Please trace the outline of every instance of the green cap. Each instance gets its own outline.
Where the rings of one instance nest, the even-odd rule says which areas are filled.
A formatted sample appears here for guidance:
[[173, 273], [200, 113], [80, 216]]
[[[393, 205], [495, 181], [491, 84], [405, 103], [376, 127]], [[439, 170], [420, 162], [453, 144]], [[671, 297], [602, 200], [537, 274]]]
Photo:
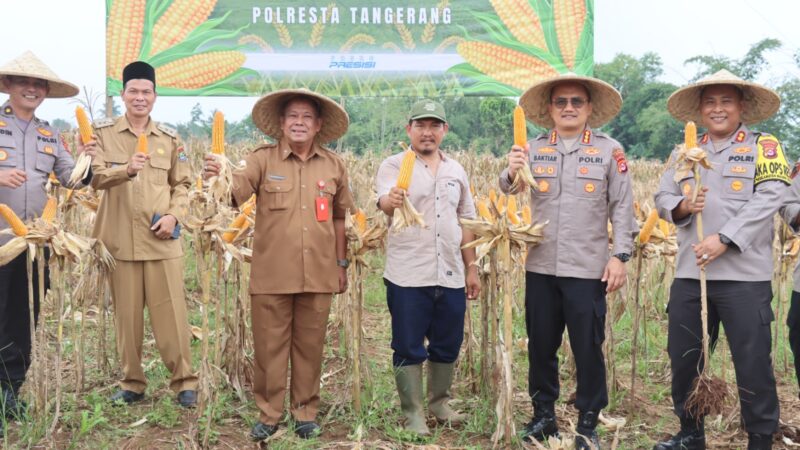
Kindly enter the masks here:
[[441, 120], [443, 122], [447, 122], [443, 105], [434, 101], [426, 99], [418, 102], [413, 105], [410, 112], [409, 121], [429, 118]]

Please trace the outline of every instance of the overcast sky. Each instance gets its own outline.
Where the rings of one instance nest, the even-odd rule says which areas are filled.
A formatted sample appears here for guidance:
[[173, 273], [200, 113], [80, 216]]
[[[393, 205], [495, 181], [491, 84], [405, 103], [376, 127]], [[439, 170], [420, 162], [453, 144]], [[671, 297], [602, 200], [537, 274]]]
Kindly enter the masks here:
[[[773, 83], [788, 76], [800, 76], [800, 72], [791, 57], [800, 47], [800, 0], [595, 0], [595, 62], [609, 62], [618, 52], [638, 56], [653, 51], [661, 56], [665, 67], [664, 81], [683, 85], [697, 70], [682, 63], [688, 58], [699, 54], [722, 55], [740, 59], [754, 43], [765, 38], [777, 38], [784, 44], [782, 49], [770, 53], [770, 69], [762, 82]], [[0, 0], [2, 7], [2, 26], [5, 43], [0, 48], [0, 64], [4, 64], [26, 50], [31, 50], [60, 76], [95, 93], [104, 94], [105, 61], [104, 40], [105, 2], [101, 0]], [[248, 114], [256, 99], [215, 97], [199, 98], [163, 97], [158, 98], [154, 114], [155, 119], [171, 122], [186, 122], [192, 105], [200, 103], [206, 113], [216, 109], [223, 110], [228, 120], [238, 120]], [[37, 111], [37, 115], [45, 119], [63, 118], [73, 119], [75, 101], [48, 98]]]

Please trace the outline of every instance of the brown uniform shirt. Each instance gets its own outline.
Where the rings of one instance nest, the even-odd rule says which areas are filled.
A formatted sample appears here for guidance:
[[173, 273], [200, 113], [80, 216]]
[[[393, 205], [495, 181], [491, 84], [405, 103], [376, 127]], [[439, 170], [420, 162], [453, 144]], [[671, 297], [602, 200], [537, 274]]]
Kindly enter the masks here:
[[172, 215], [181, 223], [187, 211], [188, 201], [188, 191], [191, 185], [190, 170], [186, 154], [175, 130], [150, 120], [145, 131], [148, 139], [148, 151], [150, 158], [142, 171], [132, 178], [127, 175], [128, 161], [136, 151], [137, 139], [125, 115], [116, 119], [108, 119], [95, 122], [94, 127], [98, 140], [97, 154], [92, 163], [93, 177], [91, 185], [98, 190], [104, 190], [96, 218], [93, 237], [101, 239], [115, 259], [131, 261], [159, 260], [179, 257], [183, 254], [180, 239], [159, 240], [151, 230], [153, 214]]
[[[610, 255], [633, 252], [633, 237], [638, 231], [633, 214], [632, 182], [621, 144], [604, 133], [587, 129], [569, 149], [554, 129], [530, 141], [529, 159], [533, 175], [539, 183], [539, 190], [531, 192], [531, 209], [535, 222], [550, 221], [544, 230], [544, 242], [528, 251], [526, 271], [548, 275], [589, 279], [600, 279], [610, 257], [608, 246], [608, 222], [610, 217], [613, 228], [613, 249]], [[502, 192], [509, 192], [508, 168], [501, 173], [499, 182]]]
[[[254, 193], [257, 197], [253, 252], [250, 281], [250, 294], [335, 293], [338, 289], [338, 274], [333, 219], [344, 219], [348, 209], [354, 213], [354, 202], [344, 161], [333, 152], [315, 144], [307, 161], [301, 161], [285, 143], [261, 146], [245, 158], [246, 168], [234, 172], [233, 197], [237, 204], [243, 204]], [[321, 196], [327, 199], [329, 207], [328, 220], [318, 222], [316, 212], [316, 199]], [[320, 181], [325, 184], [321, 191], [318, 185]]]

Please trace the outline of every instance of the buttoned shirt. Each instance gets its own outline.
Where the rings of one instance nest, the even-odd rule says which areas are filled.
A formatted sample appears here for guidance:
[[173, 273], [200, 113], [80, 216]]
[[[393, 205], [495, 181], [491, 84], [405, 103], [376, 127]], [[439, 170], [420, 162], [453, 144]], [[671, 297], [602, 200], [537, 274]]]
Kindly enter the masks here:
[[[475, 207], [470, 192], [469, 181], [465, 170], [458, 162], [439, 151], [440, 159], [436, 173], [432, 173], [427, 164], [417, 155], [407, 195], [410, 201], [423, 216], [426, 226], [409, 226], [398, 232], [390, 230], [388, 234], [384, 277], [394, 284], [405, 287], [439, 286], [450, 288], [463, 288], [465, 284], [465, 270], [461, 251], [462, 229], [459, 223], [460, 218], [475, 218]], [[399, 153], [384, 160], [378, 170], [375, 188], [379, 199], [388, 194], [391, 188], [396, 185], [404, 153]]]
[[[0, 170], [23, 170], [28, 178], [19, 188], [0, 187], [0, 203], [5, 203], [24, 221], [40, 217], [47, 199], [46, 184], [50, 173], [55, 173], [56, 177], [63, 185], [67, 185], [74, 165], [74, 160], [63, 144], [57, 131], [46, 122], [34, 116], [25, 129], [20, 127], [9, 101], [0, 108]], [[9, 240], [11, 236], [0, 236], [0, 246]], [[4, 228], [8, 226], [4, 221], [0, 221], [0, 227]]]
[[191, 185], [190, 170], [187, 156], [175, 130], [150, 119], [143, 134], [147, 136], [149, 159], [142, 170], [134, 177], [129, 177], [127, 171], [130, 158], [136, 153], [138, 137], [132, 129], [127, 117], [124, 115], [116, 119], [105, 119], [94, 123], [94, 131], [97, 136], [97, 154], [92, 163], [93, 176], [92, 183], [93, 188], [105, 191], [102, 195], [95, 222], [93, 236], [100, 239], [116, 259], [130, 261], [158, 260], [180, 257], [183, 253], [180, 239], [159, 239], [151, 229], [154, 215], [172, 215], [180, 222], [184, 220], [188, 204], [188, 191]]
[[[712, 169], [700, 168], [701, 185], [708, 188], [702, 213], [702, 220], [704, 237], [719, 233], [729, 237], [735, 245], [706, 266], [707, 280], [756, 281], [768, 281], [772, 279], [773, 265], [772, 252], [773, 228], [773, 216], [779, 209], [787, 188], [789, 168], [780, 145], [775, 137], [752, 132], [743, 124], [733, 135], [730, 141], [716, 147], [706, 135], [702, 137], [699, 146], [706, 151]], [[674, 180], [675, 168], [671, 164], [663, 174], [654, 200], [660, 216], [666, 220], [673, 221], [672, 212], [682, 200], [693, 194], [695, 182], [691, 172], [678, 181]], [[677, 257], [676, 278], [699, 279], [700, 272], [692, 245], [698, 243], [696, 216], [691, 214], [677, 222], [679, 251]], [[669, 161], [675, 160], [674, 151]]]
[[[339, 288], [336, 247], [333, 219], [345, 219], [348, 210], [354, 214], [354, 204], [344, 160], [332, 151], [315, 144], [306, 160], [302, 160], [282, 141], [276, 145], [266, 145], [258, 148], [245, 158], [246, 168], [234, 171], [232, 194], [236, 203], [240, 205], [256, 194], [256, 215], [250, 281], [250, 294], [335, 293]], [[327, 199], [329, 211], [327, 220], [317, 220], [316, 203], [319, 197]]]
[[[608, 223], [610, 217], [613, 229], [613, 248], [611, 254], [632, 253], [634, 236], [638, 231], [633, 214], [632, 181], [622, 147], [618, 142], [604, 133], [587, 128], [569, 149], [555, 129], [530, 141], [529, 161], [532, 173], [538, 183], [538, 190], [531, 192], [531, 209], [534, 222], [549, 221], [544, 230], [544, 241], [529, 250], [526, 262], [526, 271], [548, 275], [589, 279], [600, 279], [609, 260]], [[506, 168], [500, 175], [500, 189], [508, 193], [511, 185]]]

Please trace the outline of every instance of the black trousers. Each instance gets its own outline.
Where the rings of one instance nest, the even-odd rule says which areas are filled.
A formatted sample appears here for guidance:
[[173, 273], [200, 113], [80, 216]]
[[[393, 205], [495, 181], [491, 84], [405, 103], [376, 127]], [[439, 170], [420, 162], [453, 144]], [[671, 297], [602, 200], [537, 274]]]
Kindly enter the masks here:
[[789, 313], [787, 319], [787, 324], [789, 332], [789, 338], [790, 346], [794, 356], [794, 360], [796, 376], [799, 386], [800, 384], [800, 292], [793, 291]]
[[604, 339], [606, 307], [605, 284], [597, 280], [562, 277], [526, 272], [526, 326], [528, 335], [529, 369], [529, 393], [533, 402], [555, 402], [559, 396], [558, 356], [557, 352], [562, 342], [563, 331], [566, 325], [577, 368], [577, 383], [576, 406], [579, 411], [598, 411], [608, 405], [605, 364], [602, 346]]
[[[744, 428], [750, 433], [771, 434], [778, 430], [779, 408], [771, 356], [771, 339], [770, 324], [775, 319], [771, 308], [772, 292], [770, 282], [720, 281], [707, 281], [709, 333], [715, 342], [721, 323], [726, 331], [735, 370]], [[694, 380], [703, 369], [700, 282], [693, 279], [675, 279], [672, 286], [668, 307], [668, 348], [672, 369], [672, 396], [675, 414], [681, 417], [688, 417], [684, 409], [687, 398], [691, 391]]]
[[[31, 363], [30, 316], [26, 260], [28, 253], [24, 252], [5, 266], [0, 267], [0, 383], [20, 385], [24, 381], [26, 373]], [[39, 313], [38, 273], [35, 260], [33, 266], [33, 276], [34, 312], [37, 322]], [[49, 269], [45, 264], [45, 289], [49, 289]]]

